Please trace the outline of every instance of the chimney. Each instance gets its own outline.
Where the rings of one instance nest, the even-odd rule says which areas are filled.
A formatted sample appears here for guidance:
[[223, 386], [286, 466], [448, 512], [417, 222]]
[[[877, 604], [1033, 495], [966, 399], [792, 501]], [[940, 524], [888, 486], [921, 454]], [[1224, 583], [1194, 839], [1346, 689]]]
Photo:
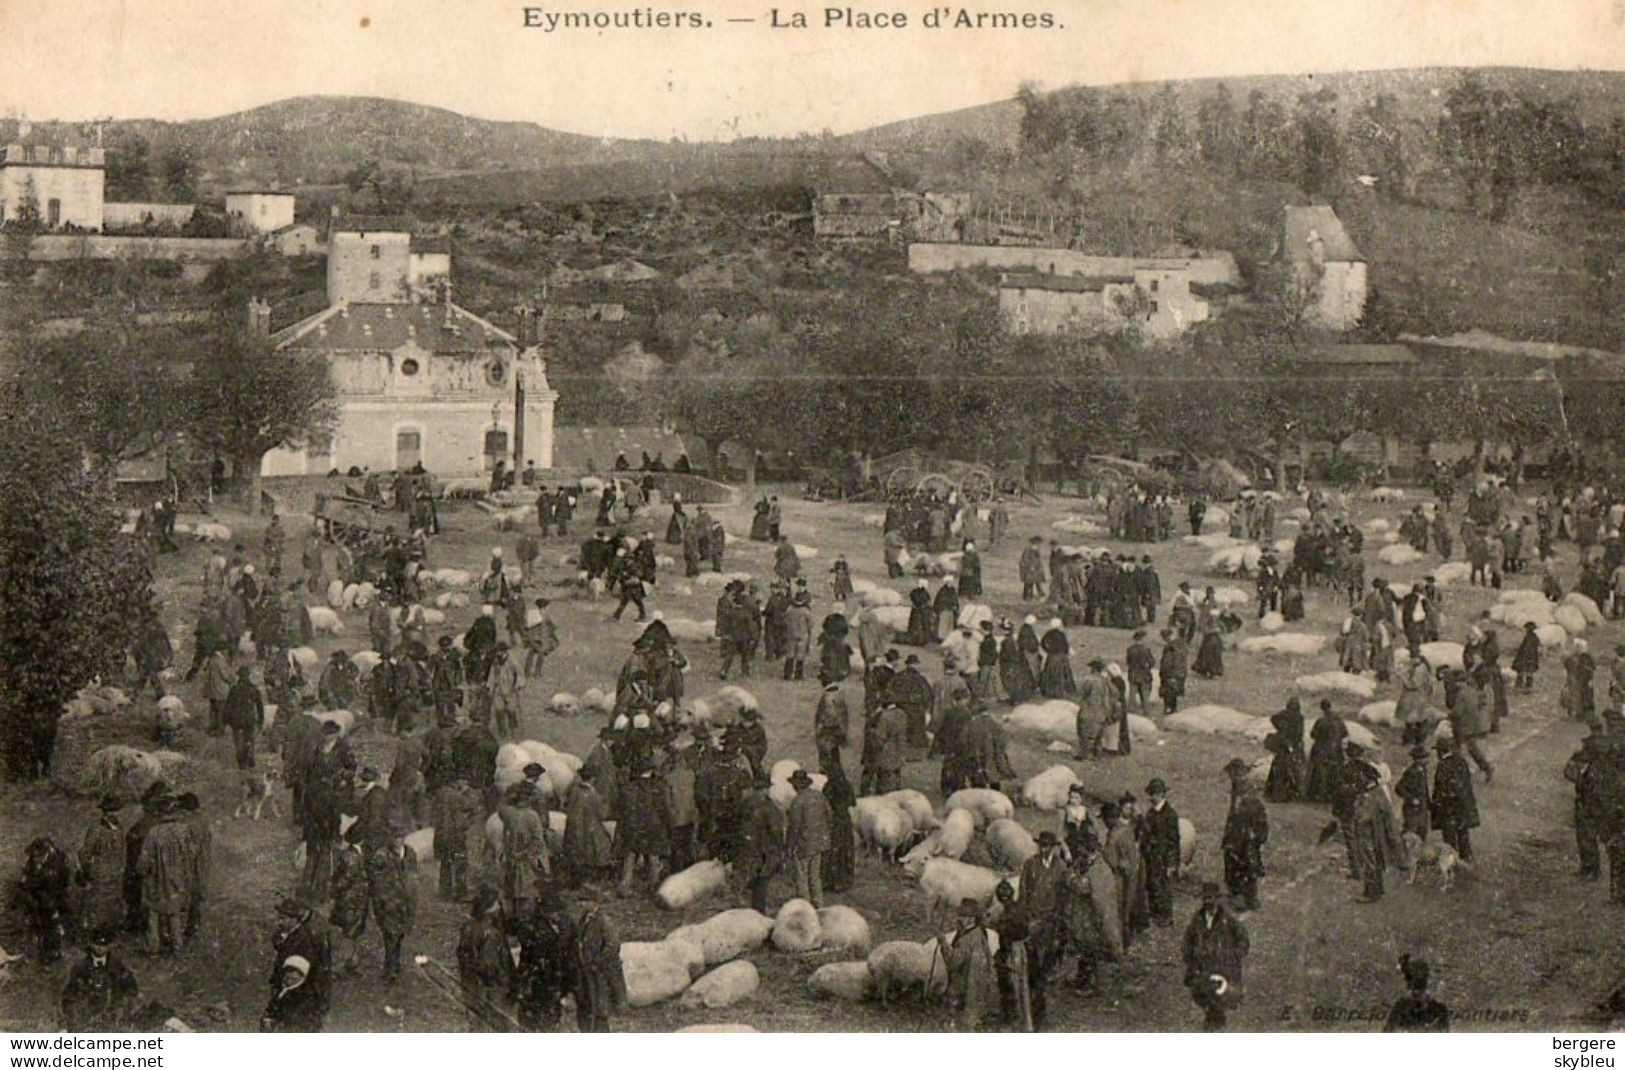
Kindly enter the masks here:
[[271, 305], [257, 297], [252, 297], [248, 303], [248, 326], [250, 334], [259, 337], [269, 337], [271, 320]]

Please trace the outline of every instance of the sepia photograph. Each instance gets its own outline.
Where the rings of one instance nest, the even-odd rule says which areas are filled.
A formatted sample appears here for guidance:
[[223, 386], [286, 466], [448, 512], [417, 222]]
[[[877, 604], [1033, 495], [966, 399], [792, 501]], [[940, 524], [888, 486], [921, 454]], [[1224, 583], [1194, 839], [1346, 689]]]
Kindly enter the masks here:
[[[0, 1035], [246, 1033], [1617, 1033], [1625, 1024], [1625, 0], [994, 0], [993, 6], [513, 3], [502, 0], [0, 0], [0, 695]], [[372, 1057], [441, 1065], [400, 1045]]]

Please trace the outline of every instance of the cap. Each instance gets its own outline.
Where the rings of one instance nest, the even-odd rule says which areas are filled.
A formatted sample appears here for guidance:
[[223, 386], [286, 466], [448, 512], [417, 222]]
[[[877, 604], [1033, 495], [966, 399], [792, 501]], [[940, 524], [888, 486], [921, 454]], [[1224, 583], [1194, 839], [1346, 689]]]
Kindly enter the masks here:
[[1412, 746], [1409, 753], [1411, 758], [1419, 760], [1424, 759], [1428, 756], [1428, 749], [1424, 746], [1419, 744]]
[[1040, 847], [1046, 847], [1057, 846], [1061, 843], [1058, 837], [1053, 831], [1046, 830], [1039, 833], [1036, 843]]

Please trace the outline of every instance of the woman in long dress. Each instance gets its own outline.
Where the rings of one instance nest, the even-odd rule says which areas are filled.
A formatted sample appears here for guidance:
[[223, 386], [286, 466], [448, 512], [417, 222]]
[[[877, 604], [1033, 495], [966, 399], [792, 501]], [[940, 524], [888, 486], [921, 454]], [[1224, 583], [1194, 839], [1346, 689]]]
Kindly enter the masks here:
[[1047, 699], [1070, 699], [1076, 692], [1077, 688], [1070, 661], [1070, 645], [1059, 618], [1051, 619], [1049, 629], [1040, 640], [1040, 646], [1045, 657], [1039, 678], [1040, 693]]
[[1002, 686], [1013, 705], [1028, 701], [1037, 689], [1031, 668], [1013, 631], [1012, 625], [1007, 621], [1002, 625], [998, 653], [999, 674]]
[[1267, 802], [1299, 802], [1303, 797], [1307, 772], [1304, 745], [1305, 725], [1299, 698], [1295, 696], [1288, 700], [1285, 709], [1270, 716], [1274, 731], [1265, 739], [1265, 746], [1274, 756], [1266, 780], [1264, 792]]
[[1199, 644], [1193, 670], [1199, 676], [1206, 678], [1221, 677], [1224, 672], [1222, 653], [1223, 645], [1219, 617], [1219, 609], [1213, 588], [1208, 588], [1206, 596], [1197, 608], [1197, 629]]

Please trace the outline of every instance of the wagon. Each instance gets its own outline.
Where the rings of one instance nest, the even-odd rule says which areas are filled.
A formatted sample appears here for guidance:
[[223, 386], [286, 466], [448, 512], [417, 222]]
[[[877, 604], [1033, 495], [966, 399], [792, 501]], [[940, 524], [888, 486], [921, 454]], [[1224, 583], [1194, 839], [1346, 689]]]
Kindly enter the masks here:
[[961, 502], [974, 505], [985, 504], [995, 499], [999, 492], [999, 482], [993, 470], [981, 464], [940, 458], [915, 450], [906, 450], [874, 462], [876, 475], [887, 499], [903, 498], [911, 494], [933, 492], [943, 499], [955, 493]]
[[394, 513], [362, 496], [317, 494], [312, 515], [313, 527], [318, 536], [329, 542], [357, 545], [374, 536], [382, 535], [387, 527], [394, 522]]

